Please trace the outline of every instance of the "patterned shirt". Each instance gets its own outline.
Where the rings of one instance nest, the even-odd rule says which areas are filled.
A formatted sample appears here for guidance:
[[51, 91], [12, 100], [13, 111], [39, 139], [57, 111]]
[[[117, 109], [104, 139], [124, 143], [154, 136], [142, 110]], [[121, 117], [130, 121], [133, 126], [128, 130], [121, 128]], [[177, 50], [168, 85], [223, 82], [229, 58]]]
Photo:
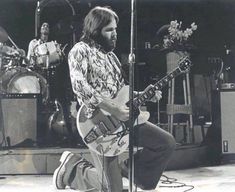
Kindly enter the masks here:
[[86, 117], [90, 118], [97, 105], [99, 105], [103, 100], [103, 98], [113, 98], [117, 95], [118, 91], [122, 88], [124, 84], [124, 80], [121, 71], [121, 65], [117, 57], [113, 52], [105, 53], [95, 46], [92, 47], [85, 43], [81, 41], [74, 46], [69, 53], [68, 57], [68, 61], [70, 72], [70, 76], [73, 90], [77, 97], [79, 104], [85, 104], [87, 108]]

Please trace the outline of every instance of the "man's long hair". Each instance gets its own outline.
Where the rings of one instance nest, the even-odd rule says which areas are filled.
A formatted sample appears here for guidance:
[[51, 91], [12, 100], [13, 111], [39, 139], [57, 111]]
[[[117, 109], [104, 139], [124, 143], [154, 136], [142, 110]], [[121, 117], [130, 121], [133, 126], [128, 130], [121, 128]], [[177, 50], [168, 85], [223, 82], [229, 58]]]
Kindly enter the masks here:
[[88, 13], [84, 20], [83, 29], [83, 34], [81, 38], [81, 40], [91, 45], [95, 44], [98, 40], [100, 37], [102, 28], [106, 26], [111, 22], [112, 18], [116, 18], [115, 19], [118, 24], [119, 19], [116, 13], [108, 7], [104, 7], [96, 6]]

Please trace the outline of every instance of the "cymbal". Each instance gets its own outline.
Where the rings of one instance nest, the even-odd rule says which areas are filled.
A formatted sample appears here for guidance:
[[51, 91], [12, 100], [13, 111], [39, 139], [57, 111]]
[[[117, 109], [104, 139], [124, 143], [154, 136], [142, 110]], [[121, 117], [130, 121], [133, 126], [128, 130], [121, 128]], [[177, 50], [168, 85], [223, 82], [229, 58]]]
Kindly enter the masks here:
[[4, 43], [5, 42], [8, 40], [8, 35], [4, 28], [3, 29], [0, 25], [0, 42]]

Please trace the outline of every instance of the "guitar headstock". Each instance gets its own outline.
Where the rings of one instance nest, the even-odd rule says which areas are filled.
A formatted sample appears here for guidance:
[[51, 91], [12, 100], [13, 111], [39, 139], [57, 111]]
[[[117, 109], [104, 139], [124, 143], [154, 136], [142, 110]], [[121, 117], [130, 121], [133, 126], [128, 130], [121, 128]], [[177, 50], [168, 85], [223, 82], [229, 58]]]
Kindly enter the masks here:
[[189, 56], [187, 56], [183, 57], [181, 60], [180, 58], [179, 65], [179, 69], [183, 72], [187, 72], [192, 65], [192, 63], [190, 59], [189, 60]]

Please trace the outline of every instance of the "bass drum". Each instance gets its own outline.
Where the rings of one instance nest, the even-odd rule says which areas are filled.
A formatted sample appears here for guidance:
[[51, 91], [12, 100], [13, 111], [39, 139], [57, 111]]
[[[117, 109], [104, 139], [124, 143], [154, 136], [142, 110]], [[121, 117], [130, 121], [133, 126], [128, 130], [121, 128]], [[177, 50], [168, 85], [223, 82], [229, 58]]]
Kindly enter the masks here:
[[30, 69], [25, 68], [21, 67], [12, 67], [14, 68], [9, 68], [5, 71], [3, 73], [1, 77], [2, 85], [2, 91], [6, 93], [11, 93], [32, 94], [41, 94], [43, 103], [47, 102], [49, 96], [49, 92], [47, 82], [45, 78], [39, 74], [30, 70]]

